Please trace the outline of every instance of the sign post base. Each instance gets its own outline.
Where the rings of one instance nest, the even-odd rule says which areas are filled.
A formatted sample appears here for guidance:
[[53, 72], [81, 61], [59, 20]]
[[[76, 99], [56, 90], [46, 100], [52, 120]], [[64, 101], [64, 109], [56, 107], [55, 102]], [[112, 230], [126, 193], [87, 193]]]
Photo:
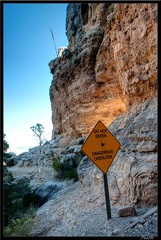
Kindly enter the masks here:
[[107, 174], [103, 174], [104, 179], [104, 183], [105, 197], [106, 205], [107, 215], [108, 221], [111, 217], [111, 210], [110, 203], [109, 194], [108, 185]]

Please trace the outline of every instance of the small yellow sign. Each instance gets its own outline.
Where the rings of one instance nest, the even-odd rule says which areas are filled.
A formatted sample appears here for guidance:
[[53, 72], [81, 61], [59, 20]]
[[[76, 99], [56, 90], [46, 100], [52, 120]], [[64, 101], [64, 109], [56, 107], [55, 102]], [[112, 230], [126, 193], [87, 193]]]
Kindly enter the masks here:
[[84, 154], [88, 156], [93, 163], [105, 174], [106, 174], [113, 160], [119, 149], [121, 144], [118, 141], [106, 127], [101, 121], [98, 121], [97, 123], [88, 137], [84, 143], [81, 149]]

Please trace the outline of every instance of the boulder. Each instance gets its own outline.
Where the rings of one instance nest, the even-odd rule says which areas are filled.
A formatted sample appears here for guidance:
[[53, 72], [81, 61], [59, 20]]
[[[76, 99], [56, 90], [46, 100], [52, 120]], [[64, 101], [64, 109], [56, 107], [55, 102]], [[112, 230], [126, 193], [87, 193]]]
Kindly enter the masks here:
[[51, 182], [47, 182], [39, 187], [34, 193], [37, 197], [38, 195], [38, 200], [39, 206], [43, 205], [43, 204], [51, 199], [52, 199], [52, 198], [54, 194], [62, 189], [62, 185], [61, 184], [50, 181]]
[[70, 153], [68, 154], [67, 154], [60, 159], [60, 162], [64, 163], [67, 167], [73, 167], [77, 164], [75, 164], [76, 160], [75, 162], [77, 155], [74, 153]]
[[59, 47], [58, 50], [58, 57], [61, 57], [65, 49], [67, 49], [67, 47], [63, 46], [61, 47]]
[[150, 152], [158, 150], [157, 149], [157, 143], [152, 141], [143, 141], [137, 145], [136, 148], [138, 152]]
[[71, 141], [69, 145], [71, 146], [76, 145], [82, 145], [84, 143], [85, 139], [85, 137], [79, 137], [81, 138], [74, 139]]
[[92, 183], [92, 178], [93, 168], [93, 164], [90, 159], [86, 156], [85, 155], [79, 164], [77, 168], [77, 172], [78, 178], [80, 182], [83, 187], [86, 186], [90, 186]]
[[133, 216], [136, 215], [136, 211], [135, 206], [125, 206], [123, 207], [122, 207], [118, 209], [118, 213], [119, 217]]

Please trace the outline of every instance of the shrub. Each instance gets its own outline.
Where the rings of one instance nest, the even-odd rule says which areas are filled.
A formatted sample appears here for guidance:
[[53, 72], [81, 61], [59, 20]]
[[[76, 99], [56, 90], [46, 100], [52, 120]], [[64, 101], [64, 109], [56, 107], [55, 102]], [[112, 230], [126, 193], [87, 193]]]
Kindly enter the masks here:
[[23, 204], [24, 208], [32, 206], [36, 206], [35, 207], [39, 206], [39, 196], [33, 193], [28, 193], [24, 195], [23, 200]]
[[60, 157], [56, 156], [54, 156], [53, 161], [52, 167], [53, 165], [53, 167], [57, 172], [63, 170], [61, 171], [65, 170], [65, 168], [64, 164], [60, 162]]
[[76, 168], [78, 166], [82, 159], [82, 156], [79, 154], [78, 154], [75, 160]]
[[6, 237], [23, 236], [27, 236], [30, 230], [32, 229], [34, 221], [33, 220], [34, 215], [35, 217], [36, 208], [32, 206], [30, 206], [26, 211], [21, 218], [18, 218], [12, 221], [13, 222], [6, 227], [4, 227], [3, 232], [3, 236]]
[[53, 164], [52, 165], [54, 169], [57, 173], [56, 177], [59, 179], [64, 179], [65, 177], [65, 173], [66, 169], [65, 168], [65, 164], [60, 162], [60, 157], [56, 156], [54, 156], [53, 160]]
[[12, 157], [12, 155], [8, 153], [3, 153], [3, 161], [6, 162], [7, 160], [8, 159]]
[[10, 175], [8, 174], [6, 168], [4, 168], [3, 188], [3, 194], [4, 205], [3, 203], [4, 211], [4, 226], [6, 226], [11, 223], [14, 219], [21, 217], [22, 214], [24, 213], [25, 209], [23, 205], [23, 198], [25, 194], [31, 193], [31, 190], [29, 186], [29, 179], [27, 178], [17, 179], [17, 181], [12, 181], [15, 179]]
[[27, 208], [25, 214], [26, 217], [31, 218], [35, 217], [36, 211], [38, 208], [38, 207], [31, 204], [30, 207]]
[[62, 163], [60, 161], [60, 157], [58, 156], [54, 156], [53, 160], [53, 164], [52, 165], [55, 170], [56, 170], [57, 174], [57, 178], [64, 179], [74, 179], [74, 181], [78, 181], [77, 170], [78, 169], [76, 169], [82, 158], [82, 157], [78, 155], [78, 156], [75, 160], [73, 166], [69, 166], [68, 164]]
[[10, 182], [14, 180], [12, 173], [8, 171], [7, 166], [5, 165], [3, 165], [3, 182], [5, 183]]
[[70, 169], [66, 170], [64, 176], [66, 177], [64, 178], [73, 179], [76, 181], [78, 180], [77, 172], [76, 168], [72, 167]]

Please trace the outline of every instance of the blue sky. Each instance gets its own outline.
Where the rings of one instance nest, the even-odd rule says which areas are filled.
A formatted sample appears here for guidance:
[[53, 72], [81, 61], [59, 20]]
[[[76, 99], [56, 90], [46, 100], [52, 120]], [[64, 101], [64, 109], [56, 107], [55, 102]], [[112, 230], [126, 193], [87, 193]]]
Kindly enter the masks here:
[[5, 3], [3, 6], [3, 46], [4, 48], [3, 57], [4, 92], [4, 129], [3, 131], [6, 135], [6, 140], [10, 146], [10, 151], [13, 151], [18, 154], [26, 151], [30, 148], [38, 145], [38, 140], [34, 137], [30, 127], [40, 122], [44, 127], [47, 141], [51, 139], [52, 130], [51, 115], [52, 117], [49, 95], [49, 89], [51, 84], [52, 78], [48, 64], [52, 59], [56, 58], [56, 54], [54, 45], [50, 30], [50, 26], [53, 31], [57, 49], [61, 46], [68, 46], [68, 41], [65, 32], [66, 12], [67, 4], [63, 3], [52, 3], [48, 4], [40, 3]]

